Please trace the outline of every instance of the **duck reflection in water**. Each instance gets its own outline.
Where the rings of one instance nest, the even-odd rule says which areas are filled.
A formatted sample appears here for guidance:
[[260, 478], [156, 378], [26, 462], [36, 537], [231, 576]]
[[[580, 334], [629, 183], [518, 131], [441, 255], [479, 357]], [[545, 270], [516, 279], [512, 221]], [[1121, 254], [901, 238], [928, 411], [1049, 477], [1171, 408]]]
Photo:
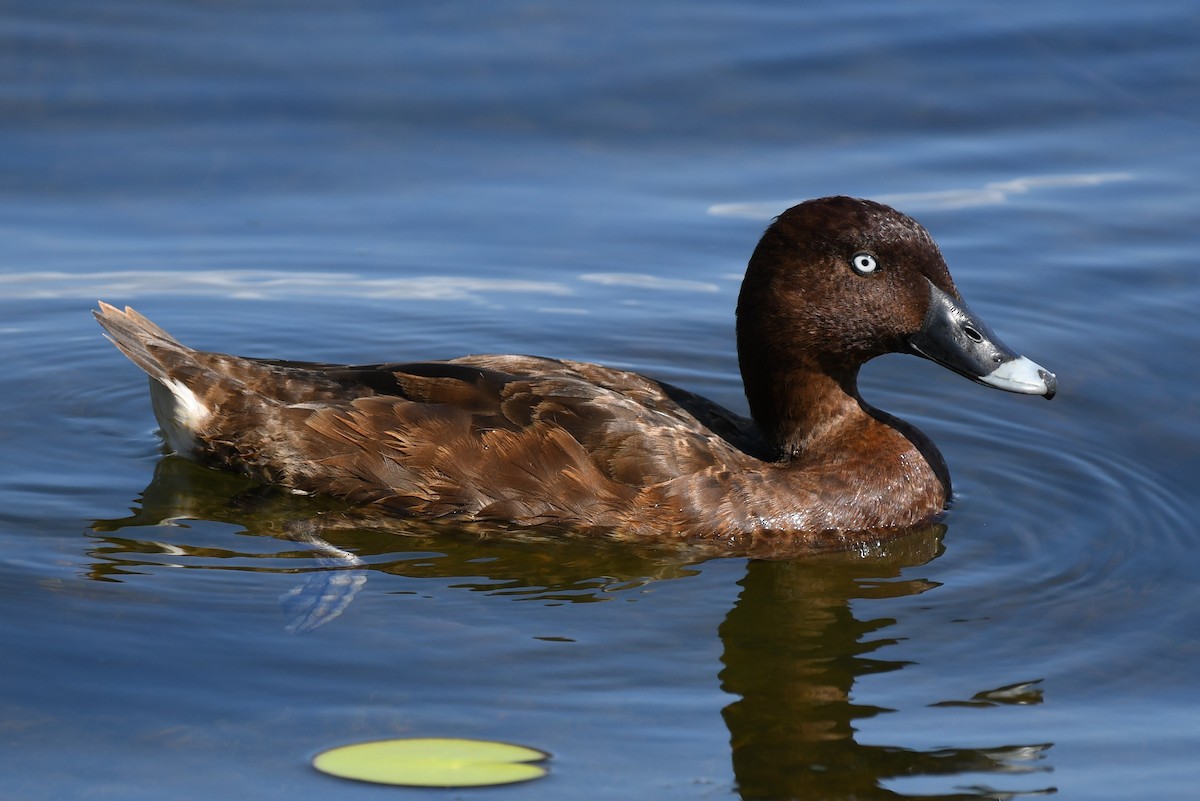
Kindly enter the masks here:
[[[723, 647], [721, 687], [738, 698], [724, 709], [736, 786], [743, 799], [892, 798], [987, 799], [1054, 792], [1053, 788], [1019, 791], [957, 787], [952, 794], [908, 796], [886, 786], [900, 777], [952, 777], [967, 774], [1005, 776], [1049, 770], [1046, 743], [926, 750], [858, 743], [854, 723], [888, 711], [852, 701], [852, 689], [859, 676], [902, 670], [906, 663], [870, 655], [889, 642], [885, 632], [891, 620], [858, 620], [850, 604], [856, 599], [915, 595], [936, 586], [911, 574], [939, 554], [944, 527], [939, 524], [888, 542], [862, 543], [856, 551], [771, 561], [748, 560], [739, 598], [717, 630]], [[210, 569], [246, 569], [247, 561], [261, 560], [262, 571], [303, 573], [305, 580], [282, 596], [287, 627], [298, 634], [335, 621], [374, 574], [449, 579], [455, 588], [558, 602], [586, 602], [612, 598], [614, 591], [694, 575], [705, 556], [671, 549], [633, 548], [553, 533], [534, 539], [416, 520], [355, 520], [352, 510], [318, 498], [297, 497], [175, 457], [162, 458], [135, 514], [119, 520], [96, 521], [91, 579], [133, 581], [149, 567], [169, 562]], [[238, 525], [267, 543], [267, 537], [304, 545], [286, 553], [250, 546], [245, 553], [178, 544], [169, 524], [190, 519]], [[154, 530], [152, 539], [127, 536], [138, 526]], [[1035, 692], [1023, 695], [1016, 703], [1040, 702]]]
[[[749, 562], [738, 600], [719, 629], [723, 650], [722, 688], [740, 697], [722, 711], [730, 732], [734, 773], [743, 799], [887, 799], [908, 797], [883, 787], [891, 779], [925, 776], [953, 776], [966, 773], [1008, 775], [1050, 770], [1043, 762], [1051, 744], [1010, 745], [984, 749], [950, 748], [924, 751], [885, 745], [859, 744], [853, 722], [890, 711], [852, 702], [850, 693], [858, 676], [901, 670], [907, 663], [868, 656], [891, 642], [883, 633], [893, 620], [858, 620], [849, 608], [851, 598], [896, 597], [924, 592], [936, 586], [920, 579], [896, 580], [903, 569], [921, 564], [934, 556], [941, 532], [934, 529], [892, 548], [886, 557], [869, 561], [819, 557], [799, 560]], [[981, 788], [923, 797], [975, 799], [1051, 793], [1053, 788], [1016, 792]], [[1039, 702], [1041, 695], [1035, 692], [1017, 696], [1018, 703]], [[876, 591], [869, 595], [863, 580], [869, 577]]]

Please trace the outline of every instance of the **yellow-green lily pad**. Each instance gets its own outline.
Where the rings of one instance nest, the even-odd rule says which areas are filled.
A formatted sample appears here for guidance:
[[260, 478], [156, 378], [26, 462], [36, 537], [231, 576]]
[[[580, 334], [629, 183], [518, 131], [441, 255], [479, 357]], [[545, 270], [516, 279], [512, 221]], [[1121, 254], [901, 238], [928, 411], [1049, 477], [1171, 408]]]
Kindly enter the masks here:
[[313, 759], [313, 765], [319, 771], [343, 778], [383, 784], [428, 787], [477, 787], [521, 782], [543, 777], [548, 771], [544, 766], [532, 764], [550, 758], [548, 753], [522, 746], [490, 741], [445, 738], [422, 738], [376, 741], [342, 746], [322, 752]]

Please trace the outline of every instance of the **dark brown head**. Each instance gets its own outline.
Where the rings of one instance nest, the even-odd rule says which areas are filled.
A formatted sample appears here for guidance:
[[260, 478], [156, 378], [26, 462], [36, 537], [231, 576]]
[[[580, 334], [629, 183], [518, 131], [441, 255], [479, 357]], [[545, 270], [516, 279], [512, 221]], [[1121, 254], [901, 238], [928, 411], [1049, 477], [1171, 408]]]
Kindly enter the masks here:
[[779, 403], [778, 385], [816, 374], [830, 377], [853, 397], [858, 369], [870, 359], [888, 352], [906, 352], [927, 357], [977, 381], [1011, 391], [1052, 396], [1056, 388], [1053, 375], [1007, 349], [962, 301], [935, 241], [917, 221], [882, 204], [846, 197], [831, 197], [804, 202], [784, 212], [766, 231], [751, 257], [737, 305], [738, 352], [752, 413], [761, 426], [775, 414], [768, 406]]
[[844, 197], [811, 200], [786, 210], [765, 232], [751, 258], [741, 290], [737, 310], [739, 355], [744, 359], [769, 351], [773, 360], [817, 360], [832, 368], [851, 369], [882, 353], [906, 350], [906, 339], [920, 328], [927, 308], [930, 283], [957, 298], [957, 292], [938, 247], [926, 230], [913, 219], [879, 203]]

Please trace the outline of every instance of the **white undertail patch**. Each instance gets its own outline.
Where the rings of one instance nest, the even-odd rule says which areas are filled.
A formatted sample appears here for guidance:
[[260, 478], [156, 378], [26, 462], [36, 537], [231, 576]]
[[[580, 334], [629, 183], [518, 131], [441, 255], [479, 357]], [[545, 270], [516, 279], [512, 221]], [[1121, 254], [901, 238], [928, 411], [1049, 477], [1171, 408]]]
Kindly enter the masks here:
[[176, 380], [166, 380], [150, 379], [152, 407], [167, 447], [181, 456], [194, 456], [198, 442], [196, 434], [209, 414], [209, 410], [188, 387]]

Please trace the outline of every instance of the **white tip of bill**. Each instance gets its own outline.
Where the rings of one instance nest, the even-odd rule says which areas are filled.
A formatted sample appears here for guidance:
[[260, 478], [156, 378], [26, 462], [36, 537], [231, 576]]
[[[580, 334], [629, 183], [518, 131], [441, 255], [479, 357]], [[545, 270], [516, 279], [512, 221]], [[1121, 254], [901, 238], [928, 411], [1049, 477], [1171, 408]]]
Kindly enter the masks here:
[[990, 373], [979, 378], [981, 382], [999, 389], [1017, 393], [1043, 395], [1048, 399], [1053, 397], [1057, 390], [1057, 380], [1055, 375], [1025, 357], [1018, 357], [1002, 363]]

